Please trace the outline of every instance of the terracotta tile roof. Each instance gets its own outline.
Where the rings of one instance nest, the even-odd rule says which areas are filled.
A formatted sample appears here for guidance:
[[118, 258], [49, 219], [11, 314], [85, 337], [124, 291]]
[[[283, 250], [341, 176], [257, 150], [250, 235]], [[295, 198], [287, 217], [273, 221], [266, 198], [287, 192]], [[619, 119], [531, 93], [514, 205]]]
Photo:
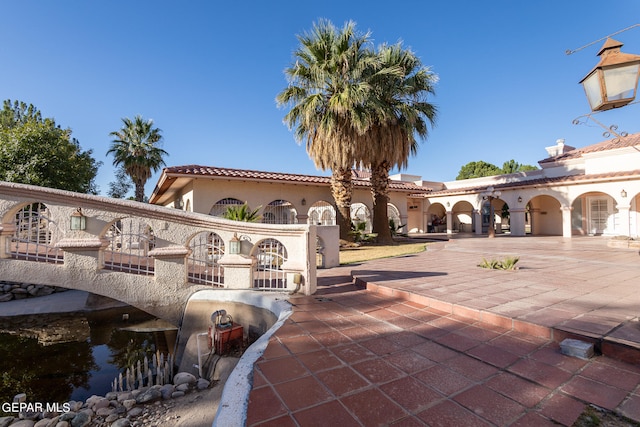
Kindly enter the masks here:
[[[287, 182], [305, 184], [330, 185], [330, 176], [319, 176], [250, 170], [225, 168], [211, 166], [189, 165], [175, 166], [165, 168], [164, 173], [168, 176], [175, 176], [179, 175], [184, 176], [222, 178], [246, 180]], [[422, 193], [430, 191], [430, 189], [408, 182], [390, 181], [389, 189], [399, 191], [408, 191]], [[353, 182], [354, 186], [361, 187], [366, 187], [370, 186], [369, 180], [354, 174]]]
[[[584, 175], [563, 176], [550, 178], [540, 178], [531, 180], [492, 184], [491, 186], [498, 190], [535, 187], [541, 187], [559, 185], [569, 185], [582, 183], [586, 181], [613, 181], [632, 178], [640, 178], [640, 169], [632, 171], [623, 171]], [[487, 185], [482, 186], [478, 186], [458, 188], [447, 190], [434, 191], [427, 197], [447, 196], [452, 195], [480, 193], [486, 190]]]
[[640, 133], [632, 134], [625, 137], [612, 139], [608, 140], [581, 148], [569, 151], [563, 154], [547, 158], [538, 162], [539, 164], [548, 163], [578, 158], [582, 157], [583, 154], [589, 153], [606, 151], [615, 149], [640, 145]]

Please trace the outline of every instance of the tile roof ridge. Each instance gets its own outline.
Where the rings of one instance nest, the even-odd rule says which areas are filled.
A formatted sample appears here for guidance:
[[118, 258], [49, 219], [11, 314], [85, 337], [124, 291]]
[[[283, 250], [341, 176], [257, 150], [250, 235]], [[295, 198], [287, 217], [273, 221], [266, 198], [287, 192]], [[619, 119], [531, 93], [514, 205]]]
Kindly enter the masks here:
[[538, 163], [549, 163], [561, 160], [576, 158], [580, 158], [583, 154], [603, 151], [607, 151], [619, 148], [629, 147], [637, 145], [640, 145], [640, 133], [634, 133], [632, 134], [628, 134], [624, 136], [605, 140], [579, 148], [574, 149], [563, 153], [540, 160]]

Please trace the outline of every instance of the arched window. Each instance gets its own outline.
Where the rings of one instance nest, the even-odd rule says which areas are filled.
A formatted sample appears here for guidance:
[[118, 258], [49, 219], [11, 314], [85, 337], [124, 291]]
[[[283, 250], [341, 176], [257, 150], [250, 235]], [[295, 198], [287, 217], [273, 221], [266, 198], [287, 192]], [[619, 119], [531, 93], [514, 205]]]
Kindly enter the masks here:
[[262, 219], [262, 223], [279, 224], [293, 224], [297, 223], [297, 212], [290, 202], [283, 200], [274, 200], [265, 207]]
[[336, 225], [336, 212], [334, 207], [329, 203], [325, 201], [319, 201], [310, 206], [309, 213], [308, 224], [313, 225]]
[[217, 217], [223, 217], [229, 206], [240, 206], [244, 204], [243, 202], [237, 199], [233, 198], [226, 198], [220, 200], [214, 204], [209, 213], [209, 215]]

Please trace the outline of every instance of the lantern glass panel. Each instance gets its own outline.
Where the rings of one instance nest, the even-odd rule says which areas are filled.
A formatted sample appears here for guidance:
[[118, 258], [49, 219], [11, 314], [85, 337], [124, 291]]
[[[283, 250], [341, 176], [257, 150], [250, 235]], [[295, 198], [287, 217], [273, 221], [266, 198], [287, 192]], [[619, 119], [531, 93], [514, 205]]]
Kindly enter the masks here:
[[638, 71], [640, 64], [632, 64], [625, 66], [607, 69], [604, 69], [604, 78], [606, 89], [606, 93], [608, 101], [613, 101], [625, 99], [634, 99], [638, 78]]
[[603, 102], [600, 87], [599, 75], [597, 70], [583, 80], [583, 86], [585, 90], [588, 101], [592, 110], [596, 110]]

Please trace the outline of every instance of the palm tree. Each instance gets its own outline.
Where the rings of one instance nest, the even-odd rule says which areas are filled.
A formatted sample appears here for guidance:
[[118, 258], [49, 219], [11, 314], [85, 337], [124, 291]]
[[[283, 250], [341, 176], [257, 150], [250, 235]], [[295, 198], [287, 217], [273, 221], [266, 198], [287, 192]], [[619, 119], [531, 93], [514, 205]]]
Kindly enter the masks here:
[[144, 186], [153, 173], [159, 170], [165, 163], [163, 159], [168, 153], [157, 145], [162, 139], [161, 130], [153, 127], [153, 119], [145, 120], [138, 114], [133, 121], [127, 117], [122, 119], [123, 125], [121, 129], [110, 133], [113, 138], [111, 146], [107, 153], [114, 155], [113, 166], [123, 166], [125, 171], [131, 178], [135, 186], [135, 200], [144, 202]]
[[409, 156], [417, 154], [418, 145], [416, 135], [423, 139], [428, 136], [428, 125], [434, 126], [437, 110], [434, 105], [426, 101], [427, 95], [434, 93], [434, 85], [437, 81], [437, 76], [421, 64], [420, 59], [411, 51], [403, 48], [401, 44], [379, 46], [377, 51], [379, 72], [371, 75], [369, 80], [372, 90], [367, 105], [374, 119], [366, 134], [368, 148], [360, 161], [371, 169], [371, 183], [373, 199], [373, 233], [377, 234], [379, 243], [393, 243], [387, 212], [388, 200], [389, 173], [392, 168], [407, 168]]
[[262, 218], [258, 213], [262, 206], [252, 210], [246, 202], [242, 205], [232, 205], [228, 206], [223, 216], [223, 218], [231, 220], [247, 222], [257, 222]]
[[351, 168], [363, 148], [358, 141], [369, 125], [369, 118], [363, 105], [370, 90], [365, 78], [376, 58], [366, 46], [370, 43], [368, 34], [357, 34], [354, 22], [347, 22], [340, 31], [328, 21], [323, 20], [313, 26], [311, 32], [297, 36], [301, 46], [294, 52], [295, 63], [285, 71], [289, 85], [275, 98], [280, 106], [288, 105], [292, 107], [283, 120], [291, 129], [295, 128], [295, 137], [299, 143], [306, 140], [306, 151], [319, 169], [332, 171], [331, 183], [332, 193], [337, 209], [337, 218], [341, 239], [350, 240], [350, 210], [352, 191]]

